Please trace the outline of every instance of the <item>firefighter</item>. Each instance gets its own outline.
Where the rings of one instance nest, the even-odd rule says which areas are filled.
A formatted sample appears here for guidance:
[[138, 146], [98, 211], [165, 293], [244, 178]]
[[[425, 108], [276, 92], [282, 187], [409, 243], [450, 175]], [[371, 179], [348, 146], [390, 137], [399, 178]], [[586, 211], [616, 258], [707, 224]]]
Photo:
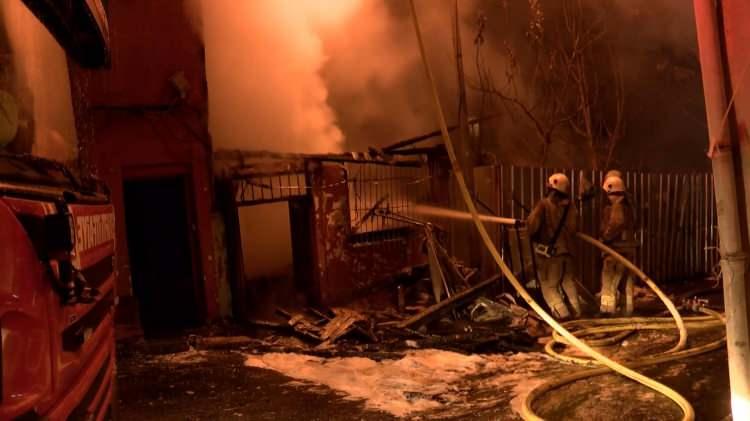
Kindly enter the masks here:
[[[626, 187], [619, 172], [610, 171], [605, 178], [603, 189], [610, 203], [603, 210], [601, 225], [601, 240], [620, 254], [627, 258], [632, 260], [635, 254], [636, 245], [634, 228], [635, 220], [632, 204], [628, 197]], [[625, 278], [625, 288], [624, 301], [622, 309], [626, 316], [633, 313], [633, 298], [634, 276], [625, 266], [609, 255], [603, 255], [602, 284], [600, 294], [600, 313], [612, 314], [617, 311], [618, 298], [620, 294], [618, 290], [621, 281]]]
[[537, 262], [541, 287], [543, 296], [554, 316], [559, 319], [569, 319], [571, 314], [565, 302], [565, 296], [573, 312], [572, 316], [577, 318], [581, 315], [573, 256], [573, 238], [577, 229], [577, 210], [570, 193], [570, 181], [566, 175], [557, 172], [548, 179], [546, 196], [538, 202], [528, 217], [527, 222], [528, 231], [534, 244], [534, 251], [537, 255]]

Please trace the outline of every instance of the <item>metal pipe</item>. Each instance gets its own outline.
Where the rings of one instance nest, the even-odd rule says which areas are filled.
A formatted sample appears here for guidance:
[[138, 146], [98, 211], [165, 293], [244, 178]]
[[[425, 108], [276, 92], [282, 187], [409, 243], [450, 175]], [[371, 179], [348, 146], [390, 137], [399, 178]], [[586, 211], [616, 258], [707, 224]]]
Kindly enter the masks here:
[[[743, 184], [745, 195], [745, 202], [750, 195], [750, 146], [745, 142], [740, 142], [739, 148], [740, 159], [742, 170], [743, 179], [744, 183]], [[749, 225], [750, 223], [750, 207], [744, 206], [746, 214], [746, 220]], [[747, 72], [747, 66], [750, 66], [750, 61], [744, 66], [746, 66], [743, 72]], [[750, 226], [748, 226], [748, 232], [750, 232]], [[742, 89], [739, 85], [737, 89]], [[745, 76], [744, 74], [739, 77]]]
[[[725, 129], [726, 118], [729, 112], [727, 70], [724, 63], [722, 29], [720, 24], [722, 17], [722, 2], [713, 0], [694, 0], [694, 5], [709, 135], [709, 156], [712, 160], [724, 282], [724, 293], [727, 323], [727, 345], [733, 419], [750, 419], [750, 365], [747, 294], [746, 252], [744, 248], [747, 243], [746, 229], [742, 229], [739, 198], [744, 198], [741, 185], [736, 182], [735, 156], [732, 145], [737, 143], [730, 131]], [[749, 192], [748, 187], [750, 173], [745, 172], [745, 192]]]

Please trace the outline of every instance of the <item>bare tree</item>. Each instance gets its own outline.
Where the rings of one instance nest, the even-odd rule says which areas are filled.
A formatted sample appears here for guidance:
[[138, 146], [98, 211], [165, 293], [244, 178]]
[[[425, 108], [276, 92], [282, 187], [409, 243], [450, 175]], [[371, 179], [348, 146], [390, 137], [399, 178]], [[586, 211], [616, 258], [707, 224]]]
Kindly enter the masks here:
[[[506, 41], [503, 50], [506, 64], [504, 83], [498, 84], [482, 53], [486, 21], [482, 20], [475, 39], [476, 52], [475, 63], [479, 80], [473, 87], [482, 93], [497, 99], [509, 115], [520, 115], [530, 124], [542, 145], [541, 165], [546, 163], [549, 147], [553, 141], [565, 141], [584, 146], [588, 152], [589, 165], [594, 168], [611, 165], [615, 148], [624, 133], [625, 96], [621, 67], [613, 53], [611, 41], [607, 36], [606, 26], [596, 8], [588, 4], [588, 0], [560, 0], [560, 9], [551, 17], [545, 14], [538, 0], [529, 0], [530, 21], [525, 34], [526, 44], [515, 48], [531, 48], [533, 58], [530, 63], [518, 63], [513, 47]], [[607, 7], [598, 2], [599, 8]]]

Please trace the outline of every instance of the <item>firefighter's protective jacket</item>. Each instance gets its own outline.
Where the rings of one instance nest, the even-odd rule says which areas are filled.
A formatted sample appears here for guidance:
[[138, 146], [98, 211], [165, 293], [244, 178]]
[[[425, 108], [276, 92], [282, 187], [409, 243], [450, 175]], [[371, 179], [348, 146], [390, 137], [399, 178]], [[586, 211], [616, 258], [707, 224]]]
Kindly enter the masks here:
[[534, 242], [546, 245], [550, 245], [559, 224], [565, 212], [565, 207], [570, 206], [566, 218], [566, 220], [554, 245], [557, 255], [568, 254], [574, 254], [574, 238], [577, 228], [578, 213], [575, 205], [570, 199], [560, 200], [556, 200], [548, 196], [539, 201], [529, 215], [526, 222], [531, 237]]
[[614, 202], [604, 208], [602, 215], [601, 228], [600, 226], [602, 240], [617, 251], [631, 251], [636, 247], [635, 234], [635, 218], [633, 209], [628, 200], [624, 197], [620, 197]]

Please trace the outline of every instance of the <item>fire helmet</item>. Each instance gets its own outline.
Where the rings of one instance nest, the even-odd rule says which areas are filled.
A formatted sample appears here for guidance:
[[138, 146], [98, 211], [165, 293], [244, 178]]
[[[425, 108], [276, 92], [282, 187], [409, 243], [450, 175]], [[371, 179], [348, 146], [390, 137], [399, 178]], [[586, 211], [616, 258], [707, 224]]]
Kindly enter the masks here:
[[620, 193], [624, 193], [626, 190], [625, 185], [621, 177], [615, 175], [611, 175], [606, 177], [604, 182], [602, 186], [606, 194]]
[[570, 195], [570, 183], [569, 179], [565, 174], [559, 173], [554, 173], [548, 180], [547, 187], [565, 195]]
[[609, 170], [604, 177], [604, 180], [608, 179], [608, 178], [613, 176], [616, 177], [623, 178], [623, 175], [621, 171], [612, 169], [614, 170]]

